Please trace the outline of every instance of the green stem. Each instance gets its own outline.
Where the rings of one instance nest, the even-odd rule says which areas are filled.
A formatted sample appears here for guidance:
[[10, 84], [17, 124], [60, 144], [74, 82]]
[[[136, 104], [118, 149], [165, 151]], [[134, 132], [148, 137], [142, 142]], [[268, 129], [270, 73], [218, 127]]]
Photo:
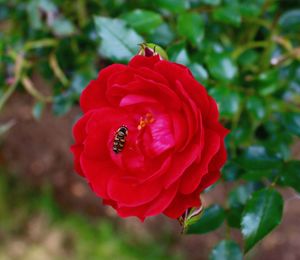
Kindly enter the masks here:
[[226, 227], [224, 228], [226, 228], [225, 232], [225, 236], [226, 240], [230, 240], [231, 238], [231, 228], [227, 222], [226, 223]]
[[85, 0], [77, 0], [76, 5], [77, 12], [78, 16], [78, 20], [80, 27], [82, 27], [86, 24], [87, 20], [87, 13]]
[[26, 52], [32, 49], [48, 47], [52, 47], [57, 45], [57, 40], [51, 39], [45, 38], [47, 39], [45, 39], [34, 41], [27, 42], [24, 46], [24, 52]]
[[26, 91], [32, 96], [36, 99], [44, 103], [48, 103], [53, 101], [53, 100], [52, 96], [45, 96], [38, 91], [34, 86], [33, 82], [26, 76], [23, 76], [21, 79], [21, 81]]
[[259, 41], [255, 42], [251, 42], [245, 45], [238, 48], [234, 51], [232, 55], [234, 59], [236, 59], [244, 52], [249, 49], [257, 48], [260, 47], [267, 48], [269, 44], [269, 42], [267, 41]]
[[0, 101], [0, 111], [2, 110], [4, 106], [8, 99], [9, 99], [16, 89], [19, 82], [21, 78], [21, 74], [24, 62], [24, 59], [22, 54], [20, 54], [16, 56], [15, 68], [14, 83], [10, 86], [8, 88], [1, 98]]

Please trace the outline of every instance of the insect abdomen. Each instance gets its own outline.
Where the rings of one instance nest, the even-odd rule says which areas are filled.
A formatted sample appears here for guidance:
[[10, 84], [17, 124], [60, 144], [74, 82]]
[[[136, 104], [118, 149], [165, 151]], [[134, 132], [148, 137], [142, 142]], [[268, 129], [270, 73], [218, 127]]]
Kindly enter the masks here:
[[125, 143], [127, 134], [128, 136], [128, 130], [126, 126], [122, 126], [116, 131], [113, 144], [113, 151], [117, 154], [123, 150]]

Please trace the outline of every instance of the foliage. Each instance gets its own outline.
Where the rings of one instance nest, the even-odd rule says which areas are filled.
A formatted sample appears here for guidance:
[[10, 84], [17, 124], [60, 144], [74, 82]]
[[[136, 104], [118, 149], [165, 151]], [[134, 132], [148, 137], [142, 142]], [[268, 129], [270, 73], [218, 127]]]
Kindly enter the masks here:
[[[0, 45], [0, 76], [5, 75], [0, 80], [0, 110], [16, 89], [24, 90], [34, 97], [37, 103], [33, 108], [33, 115], [37, 117], [41, 114], [45, 103], [51, 103], [55, 114], [65, 114], [77, 101], [82, 90], [90, 79], [94, 78], [100, 68], [114, 62], [126, 62], [138, 51], [138, 44], [144, 41], [157, 43], [166, 49], [171, 61], [188, 65], [197, 80], [206, 86], [209, 92], [218, 101], [222, 121], [231, 132], [226, 141], [228, 152], [228, 163], [224, 168], [222, 182], [232, 183], [232, 189], [228, 193], [228, 199], [220, 206], [216, 205], [209, 208], [203, 213], [203, 219], [191, 226], [190, 232], [204, 233], [219, 227], [224, 222], [228, 228], [241, 228], [245, 243], [245, 251], [250, 249], [276, 226], [280, 223], [282, 212], [282, 196], [275, 190], [280, 186], [291, 187], [299, 193], [299, 162], [293, 158], [290, 147], [296, 137], [300, 135], [300, 33], [300, 6], [298, 1], [251, 0], [182, 0], [128, 1], [112, 0], [92, 1], [80, 0], [76, 1], [36, 0], [23, 1], [22, 0], [0, 1], [1, 40]], [[225, 255], [240, 251], [233, 241], [223, 241], [212, 251], [211, 259], [234, 259]], [[42, 75], [52, 86], [52, 96], [46, 96], [39, 91], [31, 79], [34, 74]], [[241, 259], [237, 253], [237, 259]]]
[[[0, 259], [85, 259], [118, 259], [122, 260], [155, 259], [181, 259], [181, 257], [177, 252], [173, 252], [168, 249], [172, 240], [168, 239], [159, 243], [153, 238], [147, 234], [144, 239], [140, 239], [134, 238], [132, 234], [121, 228], [117, 228], [113, 223], [102, 217], [95, 220], [79, 214], [71, 214], [66, 212], [59, 208], [55, 202], [50, 188], [33, 189], [29, 184], [25, 185], [19, 181], [9, 173], [0, 168], [0, 232], [1, 236], [0, 253]], [[23, 256], [15, 257], [16, 252], [21, 252]], [[16, 244], [19, 249], [14, 250], [13, 244]], [[58, 243], [51, 238], [53, 234]], [[44, 252], [46, 252], [47, 257], [44, 257]]]

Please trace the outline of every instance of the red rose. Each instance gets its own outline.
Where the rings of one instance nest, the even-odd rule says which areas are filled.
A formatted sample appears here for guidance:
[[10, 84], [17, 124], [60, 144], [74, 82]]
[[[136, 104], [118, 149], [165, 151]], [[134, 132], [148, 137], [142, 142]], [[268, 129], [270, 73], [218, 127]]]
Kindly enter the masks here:
[[141, 219], [161, 213], [175, 219], [181, 216], [186, 209], [201, 206], [200, 194], [203, 190], [218, 180], [220, 176], [220, 170], [226, 159], [226, 153], [224, 145], [224, 138], [228, 131], [218, 122], [218, 112], [216, 103], [207, 93], [205, 88], [196, 81], [188, 69], [184, 66], [160, 59], [158, 55], [147, 57], [137, 55], [127, 65], [115, 64], [103, 69], [96, 80], [91, 81], [81, 95], [80, 104], [84, 114], [74, 127], [73, 132], [76, 142], [71, 148], [75, 157], [75, 168], [78, 173], [86, 178], [95, 193], [103, 199], [103, 203], [114, 207], [121, 217], [136, 216]]

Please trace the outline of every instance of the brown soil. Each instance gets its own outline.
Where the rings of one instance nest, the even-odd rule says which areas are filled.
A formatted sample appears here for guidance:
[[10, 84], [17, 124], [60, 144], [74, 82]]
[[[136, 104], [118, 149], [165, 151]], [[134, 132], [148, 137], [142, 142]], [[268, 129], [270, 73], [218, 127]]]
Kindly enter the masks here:
[[[80, 212], [93, 217], [105, 215], [113, 219], [121, 225], [125, 232], [135, 232], [138, 237], [144, 238], [150, 235], [160, 236], [162, 229], [173, 233], [174, 244], [170, 250], [178, 250], [183, 251], [187, 259], [196, 260], [206, 259], [210, 250], [223, 236], [225, 232], [222, 228], [215, 232], [199, 236], [190, 235], [186, 236], [179, 235], [180, 230], [178, 224], [163, 217], [158, 217], [148, 220], [143, 224], [134, 219], [118, 220], [110, 208], [102, 206], [100, 200], [94, 196], [83, 179], [73, 173], [73, 166], [72, 157], [69, 148], [72, 143], [71, 128], [80, 113], [79, 107], [75, 107], [66, 115], [62, 117], [54, 117], [48, 107], [44, 112], [39, 122], [32, 117], [31, 112], [33, 102], [31, 98], [23, 94], [15, 94], [1, 113], [0, 124], [13, 119], [15, 124], [1, 141], [0, 157], [11, 171], [15, 173], [25, 184], [36, 186], [43, 184], [50, 184], [54, 189], [54, 194], [61, 207], [69, 211]], [[250, 259], [295, 260], [300, 259], [300, 224], [300, 200], [291, 189], [283, 192], [286, 202], [283, 223], [246, 257]], [[228, 187], [220, 185], [214, 191], [205, 196], [205, 204], [208, 205], [214, 201], [222, 201]], [[233, 232], [236, 238], [241, 242], [241, 235], [237, 232]], [[295, 149], [294, 154], [299, 154], [299, 149]]]

